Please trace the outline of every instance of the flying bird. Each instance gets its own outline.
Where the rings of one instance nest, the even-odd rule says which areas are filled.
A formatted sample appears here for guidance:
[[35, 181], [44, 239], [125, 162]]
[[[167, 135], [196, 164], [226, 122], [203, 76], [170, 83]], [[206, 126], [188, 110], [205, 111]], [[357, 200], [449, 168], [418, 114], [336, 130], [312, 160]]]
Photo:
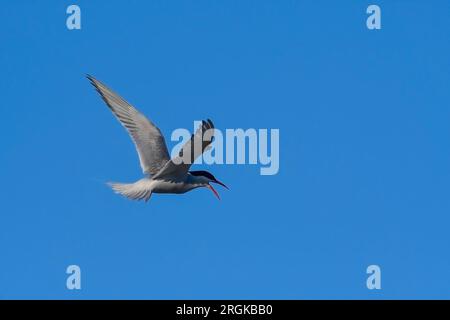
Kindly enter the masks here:
[[163, 136], [158, 128], [147, 118], [129, 103], [98, 80], [87, 74], [88, 79], [98, 92], [106, 104], [119, 121], [127, 130], [135, 145], [143, 172], [145, 177], [133, 183], [108, 183], [115, 192], [133, 200], [143, 200], [148, 201], [153, 193], [165, 193], [182, 194], [197, 188], [202, 187], [209, 188], [219, 200], [219, 194], [210, 183], [216, 183], [228, 189], [226, 185], [219, 181], [210, 173], [206, 171], [190, 171], [191, 164], [206, 150], [211, 147], [214, 135], [214, 126], [211, 120], [202, 121], [202, 125], [192, 135], [190, 140], [185, 143], [176, 157], [171, 159]]

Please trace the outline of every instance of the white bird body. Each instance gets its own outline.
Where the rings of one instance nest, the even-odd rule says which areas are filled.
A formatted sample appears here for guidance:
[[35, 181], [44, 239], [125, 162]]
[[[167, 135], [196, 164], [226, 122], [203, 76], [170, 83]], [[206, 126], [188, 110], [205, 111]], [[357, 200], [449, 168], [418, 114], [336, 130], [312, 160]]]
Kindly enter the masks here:
[[[147, 201], [153, 193], [167, 193], [182, 194], [199, 187], [207, 187], [219, 198], [217, 191], [209, 183], [217, 183], [225, 187], [227, 187], [207, 171], [189, 171], [190, 167], [197, 157], [201, 155], [211, 144], [214, 133], [214, 126], [211, 120], [203, 121], [200, 127], [191, 138], [182, 148], [177, 158], [170, 159], [165, 141], [159, 129], [148, 119], [136, 109], [102, 83], [91, 76], [87, 76], [113, 113], [129, 133], [136, 147], [143, 173], [147, 176], [133, 183], [108, 183], [114, 191], [125, 196], [130, 199]], [[200, 144], [201, 148], [194, 148]], [[204, 139], [209, 133], [209, 138]]]
[[148, 200], [151, 196], [152, 193], [158, 193], [165, 194], [163, 193], [183, 194], [196, 188], [205, 186], [209, 181], [202, 177], [196, 177], [188, 174], [186, 179], [180, 180], [176, 178], [171, 179], [167, 176], [164, 180], [160, 179], [144, 178], [139, 180], [134, 183], [127, 184], [121, 183], [109, 183], [113, 190], [131, 199], [136, 200], [143, 199]]

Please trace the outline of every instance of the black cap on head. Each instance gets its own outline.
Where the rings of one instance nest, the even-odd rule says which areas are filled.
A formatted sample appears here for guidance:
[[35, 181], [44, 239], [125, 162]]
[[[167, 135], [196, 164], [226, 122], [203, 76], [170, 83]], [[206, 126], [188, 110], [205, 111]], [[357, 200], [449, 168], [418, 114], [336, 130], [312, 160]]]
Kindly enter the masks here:
[[206, 171], [190, 171], [189, 173], [193, 175], [194, 176], [203, 176], [213, 181], [214, 181], [218, 180], [210, 173]]

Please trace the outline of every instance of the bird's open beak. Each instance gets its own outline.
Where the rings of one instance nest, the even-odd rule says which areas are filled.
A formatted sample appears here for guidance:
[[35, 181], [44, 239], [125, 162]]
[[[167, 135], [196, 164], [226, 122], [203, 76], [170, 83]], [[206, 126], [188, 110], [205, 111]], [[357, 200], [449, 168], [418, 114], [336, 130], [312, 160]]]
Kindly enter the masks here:
[[208, 188], [213, 192], [216, 197], [220, 200], [220, 197], [217, 191], [214, 189], [212, 185], [208, 184], [207, 187]]
[[[220, 200], [220, 197], [218, 193], [213, 187], [211, 184], [208, 184], [207, 187], [213, 192], [216, 197]], [[211, 182], [216, 183], [224, 187], [229, 190], [229, 189], [226, 185], [221, 182], [216, 180], [217, 181], [213, 181]]]
[[220, 185], [229, 190], [229, 188], [223, 183], [217, 180], [215, 181], [211, 181], [214, 183], [216, 183]]

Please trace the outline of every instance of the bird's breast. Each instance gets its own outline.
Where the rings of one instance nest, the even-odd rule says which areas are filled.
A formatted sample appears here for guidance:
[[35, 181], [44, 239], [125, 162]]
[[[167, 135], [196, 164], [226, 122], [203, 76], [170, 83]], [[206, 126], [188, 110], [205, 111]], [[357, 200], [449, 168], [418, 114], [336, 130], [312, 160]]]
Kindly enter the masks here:
[[156, 180], [155, 187], [154, 185], [153, 192], [156, 193], [173, 193], [178, 194], [187, 192], [195, 188], [199, 187], [199, 185], [189, 184], [183, 181], [171, 180], [173, 181], [161, 180]]

